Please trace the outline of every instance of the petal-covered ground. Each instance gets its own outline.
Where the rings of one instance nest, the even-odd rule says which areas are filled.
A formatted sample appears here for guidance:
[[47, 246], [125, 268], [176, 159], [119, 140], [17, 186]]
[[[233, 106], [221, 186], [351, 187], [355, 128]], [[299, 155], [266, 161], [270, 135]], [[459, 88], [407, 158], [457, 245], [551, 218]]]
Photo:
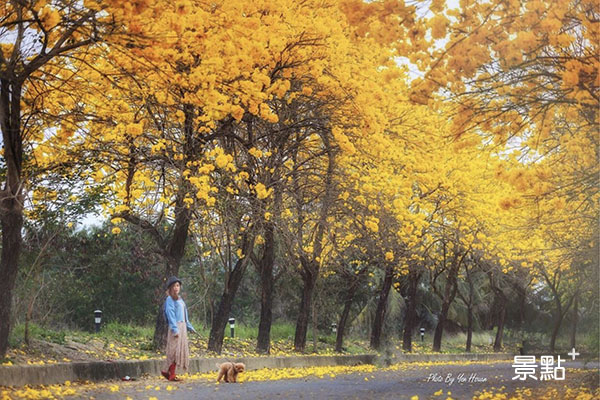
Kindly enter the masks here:
[[[430, 362], [426, 363], [405, 363], [382, 367], [371, 365], [267, 369], [251, 370], [239, 375], [239, 384], [216, 384], [216, 372], [183, 375], [184, 382], [168, 382], [158, 377], [143, 377], [135, 381], [98, 383], [69, 383], [31, 388], [0, 388], [0, 399], [59, 399], [63, 398], [82, 399], [210, 399], [233, 398], [256, 399], [263, 398], [316, 399], [325, 398], [338, 399], [347, 398], [445, 399], [489, 399], [504, 400], [547, 399], [588, 400], [600, 398], [598, 386], [598, 369], [567, 368], [566, 381], [530, 381], [522, 382], [513, 380], [510, 362]], [[439, 382], [429, 382], [428, 377], [435, 373], [443, 374], [452, 373], [456, 376], [459, 372], [480, 374], [482, 381], [466, 384]]]

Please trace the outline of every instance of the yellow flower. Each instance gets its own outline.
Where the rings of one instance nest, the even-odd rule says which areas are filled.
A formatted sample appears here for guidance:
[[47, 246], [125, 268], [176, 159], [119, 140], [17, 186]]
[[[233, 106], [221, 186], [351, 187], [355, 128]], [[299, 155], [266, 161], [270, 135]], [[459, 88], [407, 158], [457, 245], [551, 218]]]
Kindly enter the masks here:
[[439, 14], [432, 18], [430, 22], [431, 30], [432, 37], [435, 39], [439, 39], [443, 38], [446, 34], [447, 29], [449, 22], [447, 18], [442, 15], [444, 14]]
[[125, 130], [126, 133], [133, 137], [137, 137], [143, 133], [143, 124], [141, 123], [135, 123], [133, 124], [128, 124]]
[[244, 114], [244, 109], [238, 105], [236, 105], [231, 108], [231, 115], [239, 122], [242, 118]]
[[267, 198], [271, 194], [273, 190], [272, 188], [267, 190], [264, 184], [260, 183], [256, 184], [255, 189], [257, 196], [258, 199], [263, 199]]
[[262, 156], [262, 151], [257, 149], [253, 147], [248, 151], [252, 156], [258, 158]]
[[365, 221], [365, 226], [370, 230], [375, 233], [377, 233], [379, 230], [379, 225], [378, 227], [379, 219], [374, 217], [370, 217], [366, 220]]

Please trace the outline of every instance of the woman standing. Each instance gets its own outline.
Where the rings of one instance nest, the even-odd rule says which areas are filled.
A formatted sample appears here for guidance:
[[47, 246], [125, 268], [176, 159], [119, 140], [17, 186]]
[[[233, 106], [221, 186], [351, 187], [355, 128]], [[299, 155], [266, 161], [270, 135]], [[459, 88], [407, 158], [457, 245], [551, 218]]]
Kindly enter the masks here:
[[172, 275], [167, 282], [167, 297], [165, 301], [165, 314], [169, 328], [168, 332], [166, 350], [166, 364], [161, 372], [164, 377], [170, 381], [179, 381], [180, 379], [176, 377], [175, 372], [177, 367], [187, 371], [189, 364], [189, 348], [187, 335], [187, 331], [196, 333], [188, 318], [187, 308], [185, 303], [179, 294], [181, 289], [182, 281], [178, 278]]

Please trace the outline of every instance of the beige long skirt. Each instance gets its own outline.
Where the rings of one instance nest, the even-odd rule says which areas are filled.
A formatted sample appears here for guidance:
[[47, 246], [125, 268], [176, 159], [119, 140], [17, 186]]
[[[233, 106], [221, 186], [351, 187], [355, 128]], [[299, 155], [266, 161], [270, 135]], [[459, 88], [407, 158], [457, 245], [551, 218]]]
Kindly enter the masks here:
[[163, 371], [167, 371], [170, 365], [175, 362], [177, 367], [187, 371], [189, 366], [189, 349], [186, 322], [177, 322], [177, 327], [180, 334], [176, 338], [171, 329], [168, 329], [168, 332], [166, 348], [166, 364]]

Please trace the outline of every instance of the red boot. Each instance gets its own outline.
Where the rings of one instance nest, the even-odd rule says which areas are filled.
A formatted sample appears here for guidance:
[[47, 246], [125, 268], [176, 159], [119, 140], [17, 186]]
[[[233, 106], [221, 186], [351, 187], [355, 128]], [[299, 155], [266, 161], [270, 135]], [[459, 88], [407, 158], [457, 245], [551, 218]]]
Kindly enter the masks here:
[[176, 377], [175, 372], [176, 367], [176, 363], [172, 363], [169, 369], [168, 374], [169, 372], [168, 379], [170, 381], [181, 381], [181, 379]]
[[167, 372], [163, 371], [161, 371], [162, 376], [164, 376], [167, 380], [169, 379], [169, 375], [170, 375], [168, 371]]

